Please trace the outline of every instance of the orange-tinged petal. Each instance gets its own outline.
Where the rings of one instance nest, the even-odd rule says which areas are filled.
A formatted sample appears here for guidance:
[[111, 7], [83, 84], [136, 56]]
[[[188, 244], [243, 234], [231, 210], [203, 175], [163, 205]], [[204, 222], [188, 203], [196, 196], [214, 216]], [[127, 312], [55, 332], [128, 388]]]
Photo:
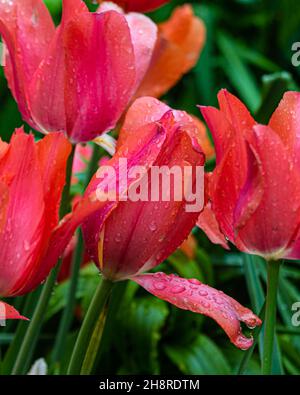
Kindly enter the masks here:
[[205, 28], [203, 22], [193, 14], [192, 6], [185, 5], [175, 9], [170, 19], [166, 22], [159, 25], [159, 37], [150, 67], [136, 95], [137, 96], [150, 96], [159, 97], [165, 93], [180, 80], [182, 76], [195, 66], [205, 42]]
[[191, 233], [185, 241], [181, 244], [180, 248], [183, 253], [190, 259], [194, 259], [195, 257], [195, 253], [197, 246], [197, 242], [195, 238], [192, 233]]

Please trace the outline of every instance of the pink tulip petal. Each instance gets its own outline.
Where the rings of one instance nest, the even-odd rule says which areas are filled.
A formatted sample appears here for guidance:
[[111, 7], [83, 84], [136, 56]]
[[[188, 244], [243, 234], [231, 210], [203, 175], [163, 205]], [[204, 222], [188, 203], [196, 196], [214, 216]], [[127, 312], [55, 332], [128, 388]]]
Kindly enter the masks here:
[[299, 166], [300, 134], [300, 92], [286, 92], [283, 97], [278, 107], [273, 114], [270, 120], [269, 125], [280, 137], [283, 141], [284, 145], [290, 149], [293, 155], [295, 155], [295, 159]]
[[182, 309], [205, 315], [212, 318], [221, 326], [228, 336], [233, 344], [239, 348], [245, 350], [252, 346], [254, 340], [244, 336], [241, 329], [240, 322], [244, 322], [249, 328], [253, 328], [257, 326], [261, 325], [261, 320], [250, 310], [242, 306], [232, 298], [217, 290], [194, 279], [187, 280], [173, 275], [167, 275], [163, 273], [157, 273], [153, 274], [145, 274], [134, 277], [131, 279], [140, 285], [152, 294]]
[[64, 34], [66, 27], [70, 21], [76, 20], [89, 13], [87, 8], [83, 1], [79, 0], [63, 0], [63, 12], [61, 24], [57, 29], [43, 60], [39, 66], [30, 85], [29, 90], [30, 107], [37, 127], [41, 132], [60, 131], [66, 131], [67, 127], [66, 123], [65, 94], [64, 94], [66, 87], [65, 78], [75, 78], [66, 73], [65, 59], [66, 55], [64, 46]]
[[65, 88], [68, 94], [65, 98], [68, 133], [74, 141], [88, 141], [113, 128], [125, 109], [134, 92], [136, 77], [134, 49], [131, 40], [130, 31], [125, 17], [116, 11], [110, 11], [99, 14], [86, 13], [69, 22], [64, 32], [64, 42], [66, 53], [66, 73], [68, 77], [65, 81]]
[[[44, 215], [44, 221], [46, 225], [44, 229], [43, 236], [40, 244], [39, 255], [34, 257], [29, 265], [23, 268], [22, 276], [19, 281], [15, 285], [12, 293], [19, 294], [28, 292], [34, 288], [32, 284], [36, 275], [44, 271], [40, 261], [43, 254], [48, 247], [49, 240], [52, 236], [52, 233], [57, 226], [59, 219], [59, 211], [62, 193], [65, 183], [67, 161], [71, 151], [71, 145], [62, 133], [51, 133], [37, 143], [37, 152], [39, 164], [39, 168], [42, 175], [42, 184], [44, 191], [44, 201], [46, 209]], [[28, 242], [28, 248], [32, 245]], [[30, 282], [25, 280], [31, 278]]]
[[4, 296], [10, 294], [13, 290], [17, 282], [23, 278], [23, 273], [30, 264], [40, 245], [45, 225], [44, 218], [45, 205], [44, 201], [42, 183], [36, 151], [33, 136], [25, 134], [22, 130], [18, 130], [13, 136], [7, 153], [4, 159], [0, 163], [0, 182], [8, 187], [6, 200], [5, 217], [5, 224], [3, 221], [0, 237], [0, 257], [1, 263], [0, 290], [0, 295]]
[[206, 131], [203, 130], [204, 125], [197, 119], [195, 119], [184, 111], [173, 110], [164, 103], [152, 97], [143, 97], [135, 100], [127, 112], [121, 129], [119, 135], [117, 146], [119, 147], [126, 143], [126, 139], [130, 136], [135, 136], [142, 130], [142, 126], [154, 122], [159, 122], [164, 115], [169, 111], [171, 111], [177, 126], [187, 131], [191, 137], [195, 138], [200, 146], [207, 146], [207, 140]]
[[151, 21], [151, 19], [141, 14], [135, 13], [131, 13], [125, 16], [130, 29], [132, 43], [134, 48], [136, 71], [136, 75], [135, 90], [137, 89], [145, 75], [149, 67], [151, 61], [157, 38], [157, 27], [154, 22]]
[[205, 106], [198, 106], [206, 123], [212, 135], [216, 152], [216, 164], [218, 165], [221, 161], [224, 155], [227, 150], [230, 141], [233, 141], [233, 131], [231, 126], [223, 113], [219, 110], [213, 107]]
[[29, 321], [27, 320], [29, 319], [21, 315], [20, 314], [14, 307], [1, 301], [0, 302], [0, 320], [17, 319]]
[[35, 126], [31, 117], [31, 111], [28, 105], [28, 98], [29, 94], [28, 90], [29, 84], [35, 72], [46, 53], [49, 44], [55, 32], [55, 28], [50, 15], [45, 5], [42, 0], [17, 0], [13, 1], [7, 0], [3, 0], [0, 4], [0, 32], [8, 48], [9, 54], [6, 60], [5, 73], [10, 87], [25, 120], [33, 126]]

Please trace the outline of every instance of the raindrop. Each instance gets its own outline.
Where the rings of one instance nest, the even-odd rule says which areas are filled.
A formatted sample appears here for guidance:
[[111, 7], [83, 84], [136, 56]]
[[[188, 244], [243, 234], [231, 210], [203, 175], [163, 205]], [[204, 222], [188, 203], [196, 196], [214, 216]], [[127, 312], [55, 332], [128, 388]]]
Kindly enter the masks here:
[[160, 290], [164, 290], [166, 287], [165, 283], [161, 282], [158, 282], [154, 284], [155, 289]]
[[181, 293], [185, 291], [185, 287], [180, 285], [175, 285], [177, 286], [174, 286], [171, 290], [172, 293], [176, 294]]

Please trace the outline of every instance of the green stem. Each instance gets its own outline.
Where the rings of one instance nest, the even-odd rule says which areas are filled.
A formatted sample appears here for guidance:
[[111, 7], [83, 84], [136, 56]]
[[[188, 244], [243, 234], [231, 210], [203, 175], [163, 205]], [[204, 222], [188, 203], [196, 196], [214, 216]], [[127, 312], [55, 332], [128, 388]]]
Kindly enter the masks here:
[[98, 319], [90, 341], [81, 370], [80, 375], [88, 375], [92, 372], [98, 353], [100, 346], [105, 325], [107, 316], [108, 308], [108, 301], [107, 301]]
[[[43, 322], [44, 315], [46, 310], [61, 266], [62, 260], [60, 259], [57, 265], [51, 272], [43, 287], [41, 295], [25, 335], [23, 342], [16, 359], [12, 373], [13, 375], [24, 374], [27, 372], [40, 332]], [[66, 174], [66, 184], [63, 191], [60, 209], [60, 216], [61, 218], [69, 212], [70, 206], [70, 189], [75, 146], [73, 146], [72, 151], [68, 159]]]
[[[9, 347], [8, 351], [6, 352], [5, 357], [3, 363], [3, 374], [10, 374], [13, 368], [16, 356], [21, 346], [29, 324], [25, 321], [20, 321], [18, 324], [17, 329], [12, 342]], [[26, 296], [26, 300], [24, 308], [22, 312], [26, 317], [31, 316], [33, 313], [41, 292], [41, 286], [34, 291]]]
[[52, 355], [52, 363], [57, 363], [61, 358], [64, 352], [65, 346], [65, 340], [68, 332], [71, 325], [74, 311], [76, 303], [76, 291], [78, 282], [80, 267], [83, 259], [84, 251], [83, 239], [81, 231], [79, 231], [77, 243], [73, 258], [72, 264], [72, 268], [70, 284], [68, 292], [67, 301], [60, 323]]
[[275, 331], [276, 323], [277, 301], [277, 293], [279, 277], [279, 273], [281, 262], [279, 261], [270, 261], [267, 263], [268, 267], [267, 294], [266, 301], [266, 315], [265, 319], [264, 340], [263, 354], [262, 369], [262, 374], [266, 375], [270, 375], [272, 371], [272, 361], [274, 346]]
[[43, 323], [44, 314], [48, 305], [56, 280], [61, 265], [61, 261], [52, 271], [49, 276], [44, 286], [39, 300], [33, 316], [31, 320], [27, 330], [16, 360], [12, 373], [14, 375], [26, 374], [28, 369], [29, 364]]
[[104, 278], [103, 278], [97, 289], [86, 315], [80, 330], [73, 352], [68, 369], [68, 375], [73, 375], [80, 374], [83, 362], [87, 352], [90, 340], [92, 335], [99, 316], [104, 308], [109, 296], [113, 286], [113, 282]]

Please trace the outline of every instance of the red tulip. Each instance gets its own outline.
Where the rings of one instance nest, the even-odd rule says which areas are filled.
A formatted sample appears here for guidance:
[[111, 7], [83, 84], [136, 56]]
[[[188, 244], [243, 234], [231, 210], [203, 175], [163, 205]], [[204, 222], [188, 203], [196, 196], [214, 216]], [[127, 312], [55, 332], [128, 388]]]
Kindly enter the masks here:
[[[255, 122], [244, 105], [234, 96], [223, 90], [218, 94], [220, 110], [210, 107], [201, 107], [202, 113], [212, 133], [215, 142], [217, 165], [209, 180], [209, 192], [212, 212], [208, 207], [205, 220], [200, 216], [200, 225], [211, 229], [211, 235], [215, 235], [220, 241], [220, 231], [242, 251], [263, 256], [264, 258], [277, 260], [281, 258], [300, 259], [300, 183], [299, 146], [300, 94], [295, 92], [287, 92], [272, 116], [268, 126], [260, 125]], [[217, 232], [212, 231], [214, 226]]]
[[126, 108], [149, 65], [156, 39], [156, 26], [150, 19], [142, 15], [133, 16], [129, 22], [121, 13], [114, 11], [99, 13], [90, 13], [82, 0], [63, 0], [63, 14], [61, 24], [56, 29], [43, 0], [17, 0], [13, 1], [3, 0], [0, 4], [0, 32], [8, 48], [8, 55], [6, 60], [5, 73], [11, 90], [17, 102], [24, 119], [33, 127], [41, 132], [64, 131], [73, 142], [88, 141], [113, 128]]
[[[181, 308], [204, 314], [214, 318], [222, 327], [236, 346], [247, 349], [252, 343], [252, 339], [243, 336], [241, 332], [240, 320], [252, 327], [260, 324], [260, 320], [249, 310], [244, 308], [226, 295], [203, 284], [196, 280], [188, 280], [163, 274], [142, 274], [158, 265], [183, 243], [195, 224], [202, 207], [194, 212], [186, 212], [186, 200], [163, 202], [161, 198], [157, 201], [134, 201], [126, 200], [116, 201], [110, 210], [100, 210], [88, 218], [82, 226], [88, 252], [106, 278], [115, 281], [131, 279], [155, 295]], [[131, 164], [134, 160], [133, 154], [140, 145], [147, 145], [149, 141], [156, 140], [153, 155], [147, 162], [147, 171], [143, 176], [150, 187], [154, 187], [147, 177], [153, 166], [191, 166], [195, 168], [204, 164], [204, 156], [199, 145], [199, 131], [192, 118], [184, 112], [172, 110], [164, 104], [153, 98], [137, 99], [128, 112], [120, 133], [116, 155], [107, 164], [115, 166], [115, 162], [125, 154]], [[102, 188], [96, 175], [88, 186], [87, 195]], [[127, 184], [119, 172], [118, 185]], [[193, 173], [193, 185], [197, 182]], [[134, 187], [134, 181], [127, 189]]]
[[[114, 3], [118, 4], [120, 6], [127, 12], [136, 11], [141, 12], [145, 12], [153, 10], [163, 5], [164, 4], [169, 2], [171, 0], [114, 0]], [[99, 3], [105, 2], [102, 0], [98, 0]]]

